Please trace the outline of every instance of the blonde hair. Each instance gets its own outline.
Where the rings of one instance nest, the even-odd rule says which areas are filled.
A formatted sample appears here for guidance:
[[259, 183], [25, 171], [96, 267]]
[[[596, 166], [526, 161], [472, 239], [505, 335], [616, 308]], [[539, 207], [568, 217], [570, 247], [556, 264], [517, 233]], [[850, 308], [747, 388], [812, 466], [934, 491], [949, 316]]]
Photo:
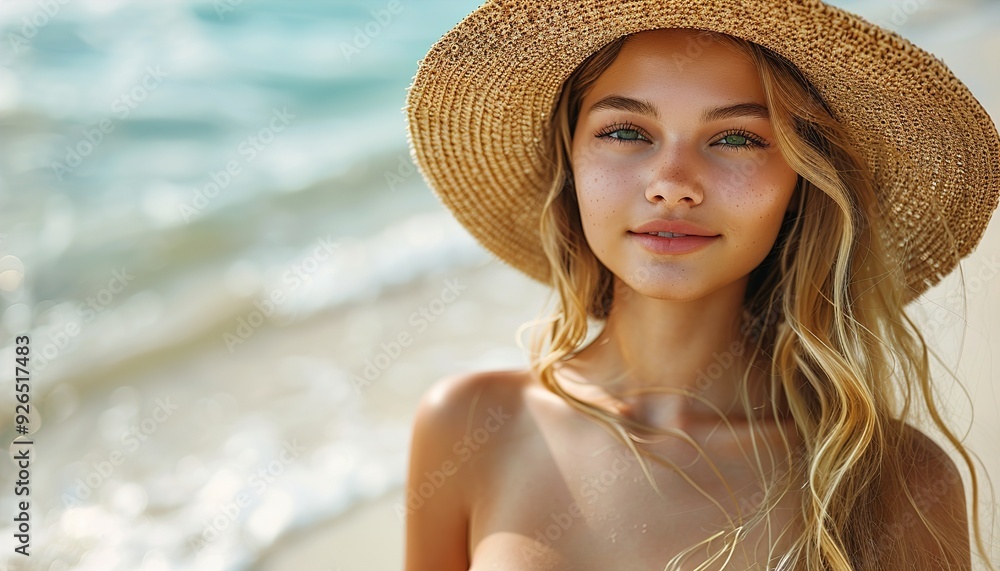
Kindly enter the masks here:
[[[751, 273], [744, 304], [749, 365], [740, 386], [743, 405], [755, 433], [747, 386], [750, 370], [758, 363], [768, 374], [773, 402], [770, 411], [777, 420], [780, 410], [790, 414], [803, 441], [802, 451], [784, 450], [791, 465], [796, 466], [805, 481], [801, 531], [793, 537], [791, 550], [770, 559], [775, 568], [843, 571], [881, 568], [884, 561], [917, 562], [898, 544], [876, 544], [871, 538], [887, 533], [886, 491], [899, 489], [937, 541], [949, 564], [968, 560], [968, 549], [926, 517], [907, 482], [907, 463], [916, 461], [902, 451], [912, 449], [906, 426], [917, 397], [942, 435], [960, 455], [971, 476], [972, 515], [976, 546], [985, 561], [987, 557], [979, 524], [979, 484], [971, 455], [945, 423], [933, 396], [927, 343], [907, 313], [903, 269], [894, 262], [880, 233], [884, 216], [870, 170], [816, 90], [789, 61], [758, 45], [726, 35], [702, 32], [748, 56], [759, 71], [778, 146], [789, 165], [799, 174], [794, 213], [785, 219], [773, 249], [761, 265]], [[606, 320], [616, 296], [616, 278], [592, 253], [583, 234], [573, 183], [569, 149], [583, 96], [616, 58], [629, 36], [608, 44], [581, 64], [565, 82], [552, 119], [548, 144], [552, 184], [542, 211], [540, 232], [557, 304], [552, 314], [531, 323], [540, 327], [533, 343], [531, 363], [545, 387], [613, 433], [635, 454], [654, 488], [656, 483], [641, 456], [681, 471], [668, 460], [636, 447], [643, 440], [634, 431], [661, 432], [570, 395], [555, 379], [554, 368], [584, 346], [590, 328], [588, 320]], [[678, 568], [688, 552], [722, 537], [724, 545], [699, 569], [728, 558], [746, 529], [768, 520], [768, 516], [792, 483], [790, 478], [783, 482], [763, 482], [765, 495], [756, 514], [740, 514], [727, 535], [713, 537], [670, 560], [666, 568]]]

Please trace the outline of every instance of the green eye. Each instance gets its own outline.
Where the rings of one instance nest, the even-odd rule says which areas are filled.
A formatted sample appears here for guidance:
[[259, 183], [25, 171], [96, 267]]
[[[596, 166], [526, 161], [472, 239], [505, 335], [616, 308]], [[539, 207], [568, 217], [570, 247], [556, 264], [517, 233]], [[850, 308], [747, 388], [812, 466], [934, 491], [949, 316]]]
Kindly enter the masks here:
[[637, 126], [629, 123], [620, 123], [609, 126], [594, 136], [606, 140], [610, 140], [620, 145], [628, 145], [649, 140]]
[[732, 151], [741, 151], [759, 149], [767, 149], [769, 145], [751, 133], [746, 132], [742, 130], [735, 130], [721, 134], [721, 138], [716, 140], [713, 146], [718, 146], [723, 148], [727, 148]]
[[614, 138], [625, 140], [639, 140], [641, 137], [638, 131], [633, 129], [619, 129], [613, 132]]

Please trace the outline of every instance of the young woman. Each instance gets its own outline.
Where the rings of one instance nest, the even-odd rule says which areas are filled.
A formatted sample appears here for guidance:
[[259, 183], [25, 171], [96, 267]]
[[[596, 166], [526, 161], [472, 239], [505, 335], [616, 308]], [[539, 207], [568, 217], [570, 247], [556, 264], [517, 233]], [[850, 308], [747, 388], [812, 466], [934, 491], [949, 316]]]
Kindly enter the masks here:
[[[978, 519], [979, 482], [969, 453], [941, 418], [933, 396], [926, 345], [904, 306], [955, 267], [981, 237], [1000, 190], [1000, 144], [994, 125], [969, 92], [940, 62], [894, 35], [817, 1], [573, 2], [488, 2], [443, 38], [422, 62], [407, 102], [413, 148], [423, 175], [464, 225], [498, 257], [553, 287], [558, 302], [551, 316], [539, 321], [530, 369], [461, 375], [442, 380], [423, 398], [414, 423], [408, 490], [406, 567], [409, 571], [467, 569], [779, 569], [784, 570], [971, 569], [973, 548], [989, 566]], [[961, 473], [947, 451], [911, 424], [918, 404], [925, 407], [942, 439], [969, 470], [971, 515]]]

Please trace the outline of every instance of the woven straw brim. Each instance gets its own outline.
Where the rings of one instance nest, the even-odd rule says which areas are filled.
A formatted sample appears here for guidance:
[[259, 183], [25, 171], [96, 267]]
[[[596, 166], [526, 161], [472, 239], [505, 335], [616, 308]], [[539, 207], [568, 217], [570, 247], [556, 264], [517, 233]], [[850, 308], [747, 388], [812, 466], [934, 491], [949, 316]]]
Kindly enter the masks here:
[[495, 255], [540, 282], [549, 283], [549, 270], [538, 235], [540, 208], [550, 185], [543, 140], [562, 82], [592, 53], [621, 36], [657, 28], [692, 28], [728, 34], [763, 45], [793, 62], [816, 87], [872, 169], [889, 224], [881, 230], [896, 261], [904, 266], [910, 301], [954, 269], [977, 245], [997, 204], [1000, 187], [1000, 138], [990, 117], [962, 82], [939, 60], [904, 39], [857, 16], [814, 0], [552, 1], [488, 1], [439, 40], [420, 63], [406, 102], [412, 156], [427, 182], [470, 233]]

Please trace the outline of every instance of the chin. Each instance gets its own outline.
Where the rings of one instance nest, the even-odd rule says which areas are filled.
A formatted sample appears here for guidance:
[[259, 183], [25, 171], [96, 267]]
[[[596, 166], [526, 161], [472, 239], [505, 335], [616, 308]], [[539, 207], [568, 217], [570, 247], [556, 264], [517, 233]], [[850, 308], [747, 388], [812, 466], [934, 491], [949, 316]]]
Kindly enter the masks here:
[[711, 293], [712, 289], [703, 284], [679, 283], [662, 283], [658, 284], [650, 283], [637, 287], [630, 287], [626, 292], [630, 291], [632, 296], [640, 296], [649, 299], [676, 302], [680, 302], [695, 301], [704, 297]]
[[[614, 272], [616, 276], [630, 276], [632, 279], [621, 279], [618, 291], [629, 297], [638, 296], [650, 299], [674, 302], [692, 302], [707, 298], [717, 294], [722, 294], [727, 297], [731, 294], [743, 296], [750, 276], [748, 272], [735, 272], [730, 275], [706, 275], [693, 268], [687, 268], [681, 276], [676, 272], [656, 272], [641, 266], [639, 269], [622, 273]], [[693, 279], [689, 275], [701, 273]]]

